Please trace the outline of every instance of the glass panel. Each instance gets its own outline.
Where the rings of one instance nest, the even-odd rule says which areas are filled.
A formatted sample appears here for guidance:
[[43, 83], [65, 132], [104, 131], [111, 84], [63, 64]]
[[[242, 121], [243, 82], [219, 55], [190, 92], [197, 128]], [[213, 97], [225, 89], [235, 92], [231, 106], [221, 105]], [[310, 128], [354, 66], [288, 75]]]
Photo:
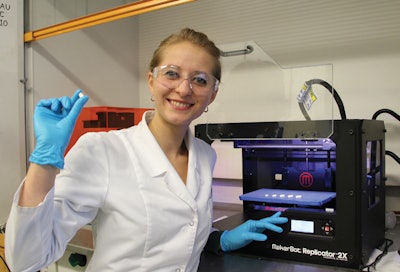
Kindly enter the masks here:
[[[333, 97], [331, 88], [333, 77], [333, 66], [329, 64], [294, 67], [283, 67], [277, 63], [254, 42], [250, 42], [222, 45], [218, 47], [224, 52], [229, 52], [243, 48], [252, 48], [253, 52], [236, 56], [222, 57], [223, 76], [218, 95], [206, 115], [206, 129], [209, 139], [232, 139], [255, 138], [287, 138], [327, 138], [332, 134], [333, 122]], [[307, 122], [307, 133], [274, 133], [281, 128], [279, 123], [289, 121], [307, 121], [319, 120], [323, 122]], [[216, 124], [226, 124], [228, 123], [242, 123], [238, 128], [245, 130], [240, 133], [222, 133]], [[269, 122], [262, 128], [270, 132], [260, 132], [255, 137], [253, 128], [261, 126], [249, 123]], [[250, 128], [247, 134], [246, 127]], [[243, 127], [243, 122], [248, 125]], [[310, 84], [305, 86], [306, 81]], [[229, 127], [234, 129], [235, 125]]]

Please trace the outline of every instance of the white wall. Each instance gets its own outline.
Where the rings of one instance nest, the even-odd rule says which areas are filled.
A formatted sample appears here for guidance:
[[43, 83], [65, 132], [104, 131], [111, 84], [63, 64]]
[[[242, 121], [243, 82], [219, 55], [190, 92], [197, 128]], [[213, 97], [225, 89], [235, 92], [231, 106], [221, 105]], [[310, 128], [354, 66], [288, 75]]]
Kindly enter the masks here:
[[[334, 68], [333, 84], [342, 97], [349, 118], [370, 118], [375, 111], [383, 107], [400, 112], [398, 88], [400, 84], [400, 77], [396, 74], [400, 65], [400, 35], [393, 35], [400, 27], [396, 20], [399, 1], [321, 1], [318, 6], [312, 1], [270, 1], [258, 0], [250, 2], [235, 0], [199, 0], [194, 2], [43, 40], [28, 45], [26, 49], [26, 75], [27, 79], [26, 98], [28, 141], [28, 152], [32, 147], [32, 136], [31, 119], [34, 106], [40, 98], [71, 94], [77, 88], [83, 88], [91, 98], [88, 106], [103, 105], [134, 107], [151, 107], [150, 96], [145, 82], [148, 63], [152, 53], [162, 38], [187, 26], [205, 32], [219, 45], [254, 41], [277, 62], [286, 66], [327, 63], [332, 63]], [[2, 171], [2, 183], [7, 184], [7, 190], [1, 190], [1, 201], [8, 203], [25, 170], [23, 108], [24, 95], [19, 92], [21, 86], [17, 83], [22, 65], [12, 67], [14, 73], [11, 77], [8, 73], [12, 65], [0, 65], [7, 73], [1, 73], [1, 108], [3, 116], [10, 116], [1, 127], [1, 137], [7, 139], [7, 144], [1, 144], [2, 166], [11, 172]], [[81, 0], [35, 1], [29, 1], [33, 17], [26, 24], [33, 29], [131, 1]], [[250, 92], [254, 98], [258, 95], [269, 97], [263, 91], [265, 81], [256, 65], [243, 67], [243, 77], [237, 78], [222, 77], [227, 80], [213, 107], [218, 104], [217, 110], [223, 112], [227, 107], [225, 98], [233, 94]], [[386, 115], [379, 118], [385, 119], [387, 130], [387, 149], [400, 154], [399, 142], [396, 138], [400, 131], [398, 122]], [[387, 168], [388, 184], [400, 185], [399, 166], [387, 157]], [[399, 203], [400, 192], [395, 188], [391, 188], [388, 193], [394, 195], [390, 209], [400, 210]], [[238, 103], [238, 115], [232, 118], [239, 118], [244, 111], [253, 111], [254, 105], [250, 103]], [[13, 92], [4, 92], [3, 85], [9, 79]], [[10, 167], [10, 159], [4, 157], [3, 147], [9, 155], [16, 154]], [[232, 191], [231, 202], [237, 202], [236, 190]], [[17, 34], [13, 43], [21, 46], [22, 41], [16, 42], [17, 36], [21, 39], [22, 35]], [[14, 65], [19, 61], [11, 57], [7, 60]], [[237, 90], [224, 86], [236, 86], [247, 86]], [[0, 221], [6, 212], [2, 206]], [[360, 19], [362, 23], [351, 22]], [[240, 172], [235, 174], [236, 178], [240, 177]]]
[[[140, 50], [139, 60], [140, 70], [140, 93], [141, 105], [146, 107], [151, 105], [144, 78], [152, 51], [161, 39], [167, 35], [178, 31], [184, 27], [190, 27], [204, 32], [219, 45], [224, 44], [255, 42], [278, 63], [284, 66], [323, 64], [329, 63], [333, 64], [333, 85], [340, 95], [344, 103], [348, 118], [370, 119], [378, 109], [389, 108], [400, 114], [400, 79], [398, 72], [400, 65], [400, 21], [396, 19], [400, 5], [399, 1], [319, 1], [317, 6], [314, 1], [254, 1], [250, 2], [233, 0], [204, 0], [146, 14], [139, 16]], [[227, 103], [237, 103], [228, 107], [237, 109], [230, 118], [240, 120], [243, 115], [261, 108], [274, 108], [274, 100], [269, 101], [253, 99], [254, 103], [244, 103], [241, 94], [246, 93], [254, 97], [265, 97], [263, 90], [264, 81], [256, 65], [250, 65], [247, 70], [243, 68], [243, 76], [235, 78], [229, 76], [229, 82], [221, 87], [220, 93], [210, 109], [222, 114], [228, 108]], [[388, 209], [400, 211], [400, 166], [386, 155], [388, 185], [398, 186], [388, 188]], [[377, 118], [386, 122], [386, 148], [400, 155], [400, 123], [392, 117], [384, 114]], [[223, 59], [224, 71], [232, 69], [228, 60]], [[230, 202], [237, 202], [237, 190], [233, 190]], [[231, 169], [223, 164], [227, 177], [232, 178]], [[208, 120], [204, 117], [198, 120], [203, 123]], [[281, 115], [285, 115], [288, 109], [284, 108]], [[240, 178], [240, 172], [236, 171], [236, 178]], [[223, 169], [217, 169], [219, 177]], [[337, 118], [337, 108], [335, 104], [334, 110]], [[248, 57], [243, 57], [244, 64]], [[227, 80], [223, 74], [222, 81]], [[270, 93], [271, 98], [277, 95]], [[273, 110], [269, 113], [277, 115]], [[221, 199], [227, 199], [224, 195]]]
[[[73, 94], [75, 90], [79, 88], [90, 97], [87, 106], [139, 107], [139, 98], [137, 88], [138, 71], [137, 64], [138, 53], [137, 46], [137, 26], [135, 17], [108, 23], [36, 41], [26, 45], [27, 95], [26, 108], [28, 112], [27, 122], [28, 136], [28, 151], [32, 150], [34, 138], [31, 120], [36, 103], [43, 98], [55, 97]], [[30, 23], [32, 30], [72, 19], [108, 8], [123, 4], [121, 0], [109, 1], [94, 1], [90, 0], [84, 1], [65, 1], [59, 0], [52, 3], [45, 1], [37, 1], [31, 2], [31, 12]]]
[[[26, 172], [26, 148], [28, 155], [31, 151], [34, 139], [32, 125], [32, 119], [34, 107], [39, 99], [67, 95], [72, 95], [77, 88], [81, 88], [91, 97], [88, 106], [106, 106], [139, 107], [138, 84], [138, 68], [137, 64], [138, 54], [137, 44], [138, 38], [137, 22], [135, 17], [89, 28], [42, 40], [25, 45], [26, 88], [18, 81], [24, 78], [24, 48], [23, 37], [24, 17], [23, 0], [0, 2], [11, 5], [11, 10], [4, 13], [10, 24], [6, 27], [0, 27], [0, 79], [0, 109], [2, 117], [0, 130], [1, 176], [0, 205], [0, 224], [4, 223], [8, 214], [12, 196]], [[29, 1], [31, 13], [30, 17], [24, 19], [27, 29], [35, 30], [46, 26], [125, 3], [127, 1], [115, 0], [88, 0], [84, 1], [78, 0], [36, 1]], [[27, 132], [25, 138], [25, 127]]]
[[23, 45], [22, 41], [23, 33], [23, 0], [15, 1], [0, 1], [0, 12], [0, 116], [0, 171], [1, 175], [0, 180], [0, 226], [6, 221], [13, 194], [17, 187], [17, 181], [22, 179], [25, 173], [25, 144], [24, 111], [24, 91], [23, 84], [19, 81], [24, 79], [23, 68]]

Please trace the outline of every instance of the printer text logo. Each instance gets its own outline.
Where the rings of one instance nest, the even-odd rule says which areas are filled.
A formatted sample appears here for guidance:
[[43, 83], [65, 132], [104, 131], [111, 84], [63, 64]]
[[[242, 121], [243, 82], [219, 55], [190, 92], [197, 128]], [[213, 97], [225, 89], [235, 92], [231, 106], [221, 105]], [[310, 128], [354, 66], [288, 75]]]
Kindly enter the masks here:
[[272, 250], [288, 252], [298, 254], [308, 255], [308, 256], [312, 257], [316, 256], [317, 257], [321, 257], [321, 258], [334, 260], [341, 261], [348, 261], [348, 253], [344, 252], [333, 252], [328, 250], [310, 249], [304, 247], [286, 246], [281, 246], [283, 245], [273, 243], [271, 248]]

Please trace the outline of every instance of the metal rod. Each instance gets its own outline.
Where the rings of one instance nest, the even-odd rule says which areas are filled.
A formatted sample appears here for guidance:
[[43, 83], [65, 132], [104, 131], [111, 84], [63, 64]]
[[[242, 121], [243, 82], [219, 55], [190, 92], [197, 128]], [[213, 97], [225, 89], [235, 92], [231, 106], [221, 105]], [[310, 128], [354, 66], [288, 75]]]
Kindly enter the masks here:
[[85, 28], [96, 25], [117, 20], [163, 8], [194, 1], [195, 0], [143, 0], [139, 1], [111, 9], [85, 16], [48, 27], [25, 33], [24, 36], [24, 41], [29, 42], [50, 37], [72, 31]]
[[244, 55], [252, 53], [254, 50], [254, 48], [250, 45], [249, 45], [244, 49], [242, 49], [230, 51], [224, 51], [220, 50], [220, 53], [222, 57], [228, 57], [233, 56]]

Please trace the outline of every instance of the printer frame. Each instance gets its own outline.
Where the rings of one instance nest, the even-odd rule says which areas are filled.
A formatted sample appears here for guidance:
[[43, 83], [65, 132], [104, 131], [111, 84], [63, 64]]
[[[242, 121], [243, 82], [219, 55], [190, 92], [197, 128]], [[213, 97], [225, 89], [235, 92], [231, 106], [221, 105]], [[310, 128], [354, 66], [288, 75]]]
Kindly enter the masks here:
[[[385, 239], [385, 130], [383, 121], [371, 120], [346, 120], [290, 121], [276, 122], [199, 124], [195, 126], [195, 135], [211, 144], [215, 140], [233, 141], [236, 148], [242, 148], [243, 170], [243, 196], [260, 189], [294, 190], [299, 193], [303, 191], [328, 192], [336, 192], [336, 198], [318, 206], [294, 205], [283, 203], [272, 203], [268, 201], [255, 201], [243, 200], [243, 212], [215, 223], [213, 226], [221, 230], [231, 229], [250, 219], [260, 219], [279, 211], [290, 220], [283, 226], [284, 232], [279, 234], [267, 231], [268, 240], [264, 242], [253, 242], [236, 253], [254, 256], [285, 259], [303, 262], [359, 269], [366, 265], [373, 250], [381, 245]], [[315, 187], [296, 184], [295, 176], [301, 172], [301, 162], [317, 173]], [[312, 227], [313, 231], [298, 229], [295, 225], [300, 222]]]

